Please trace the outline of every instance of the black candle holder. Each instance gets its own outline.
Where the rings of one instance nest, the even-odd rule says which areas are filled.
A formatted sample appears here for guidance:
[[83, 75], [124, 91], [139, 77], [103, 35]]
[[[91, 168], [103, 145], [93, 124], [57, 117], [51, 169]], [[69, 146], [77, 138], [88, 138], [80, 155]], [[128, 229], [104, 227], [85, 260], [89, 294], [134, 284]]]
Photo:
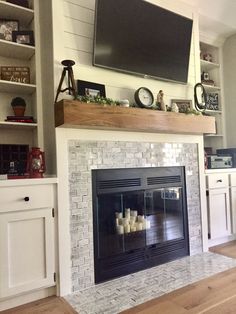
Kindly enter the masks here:
[[[73, 71], [72, 66], [76, 64], [75, 63], [73, 60], [64, 60], [60, 63], [63, 65], [64, 65], [64, 69], [63, 69], [61, 77], [57, 91], [55, 102], [57, 102], [58, 97], [61, 92], [64, 92], [68, 90], [69, 94], [74, 96], [74, 99], [76, 99], [76, 88]], [[68, 76], [67, 79], [68, 86], [66, 88], [62, 89], [62, 85], [66, 75], [66, 72]]]

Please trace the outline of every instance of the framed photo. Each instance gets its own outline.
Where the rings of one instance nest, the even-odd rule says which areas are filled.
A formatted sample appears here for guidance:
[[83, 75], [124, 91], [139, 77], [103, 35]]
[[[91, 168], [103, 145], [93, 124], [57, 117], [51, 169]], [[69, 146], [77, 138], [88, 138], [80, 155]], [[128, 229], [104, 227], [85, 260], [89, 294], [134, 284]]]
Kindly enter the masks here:
[[81, 80], [77, 80], [77, 85], [78, 95], [85, 96], [90, 96], [94, 97], [98, 96], [102, 97], [106, 97], [105, 89], [105, 85], [92, 82], [85, 81]]
[[179, 109], [179, 112], [182, 113], [186, 113], [188, 109], [192, 109], [192, 100], [175, 99], [172, 99], [171, 102], [171, 104], [176, 103]]
[[12, 41], [12, 32], [14, 31], [18, 31], [19, 27], [19, 22], [16, 20], [12, 20], [0, 19], [0, 38], [8, 41]]
[[12, 34], [12, 41], [21, 44], [29, 45], [33, 46], [34, 44], [34, 35], [33, 31], [13, 31]]

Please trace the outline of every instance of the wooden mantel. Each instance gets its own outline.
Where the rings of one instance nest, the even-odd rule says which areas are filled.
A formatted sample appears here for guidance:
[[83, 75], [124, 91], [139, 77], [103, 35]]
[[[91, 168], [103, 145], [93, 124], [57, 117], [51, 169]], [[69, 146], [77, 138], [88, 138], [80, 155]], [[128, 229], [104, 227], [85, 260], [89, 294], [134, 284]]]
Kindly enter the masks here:
[[85, 128], [94, 129], [113, 130], [134, 131], [158, 133], [195, 134], [214, 134], [216, 131], [214, 117], [206, 116], [189, 115], [178, 113], [135, 108], [123, 108], [118, 106], [114, 106], [82, 103], [76, 100], [61, 100], [55, 104], [55, 127]]

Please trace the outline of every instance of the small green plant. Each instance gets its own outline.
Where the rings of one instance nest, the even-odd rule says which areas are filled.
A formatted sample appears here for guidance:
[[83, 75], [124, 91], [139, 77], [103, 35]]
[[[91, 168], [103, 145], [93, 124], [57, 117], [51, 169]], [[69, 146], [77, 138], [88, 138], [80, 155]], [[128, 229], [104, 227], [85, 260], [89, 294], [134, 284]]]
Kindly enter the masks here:
[[188, 114], [198, 115], [202, 115], [202, 113], [201, 112], [194, 109], [192, 109], [188, 108], [185, 113]]
[[97, 103], [103, 105], [109, 105], [114, 106], [119, 105], [119, 101], [114, 100], [110, 98], [98, 96], [93, 96], [83, 95], [85, 96], [78, 95], [76, 99], [82, 102], [91, 103]]
[[26, 103], [24, 99], [20, 97], [16, 97], [12, 99], [11, 104], [12, 107], [26, 107]]

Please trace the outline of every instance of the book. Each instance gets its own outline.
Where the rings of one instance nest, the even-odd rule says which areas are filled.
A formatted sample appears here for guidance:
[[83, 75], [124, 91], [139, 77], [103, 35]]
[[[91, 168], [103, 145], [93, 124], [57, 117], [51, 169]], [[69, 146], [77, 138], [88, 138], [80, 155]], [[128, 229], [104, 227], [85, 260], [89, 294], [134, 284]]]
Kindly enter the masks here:
[[33, 116], [7, 116], [7, 119], [6, 117], [5, 121], [12, 122], [16, 122], [31, 123], [35, 123]]
[[24, 116], [26, 115], [22, 116], [18, 116], [14, 115], [12, 116], [7, 116], [7, 120], [23, 119], [32, 119], [33, 121], [33, 116]]

